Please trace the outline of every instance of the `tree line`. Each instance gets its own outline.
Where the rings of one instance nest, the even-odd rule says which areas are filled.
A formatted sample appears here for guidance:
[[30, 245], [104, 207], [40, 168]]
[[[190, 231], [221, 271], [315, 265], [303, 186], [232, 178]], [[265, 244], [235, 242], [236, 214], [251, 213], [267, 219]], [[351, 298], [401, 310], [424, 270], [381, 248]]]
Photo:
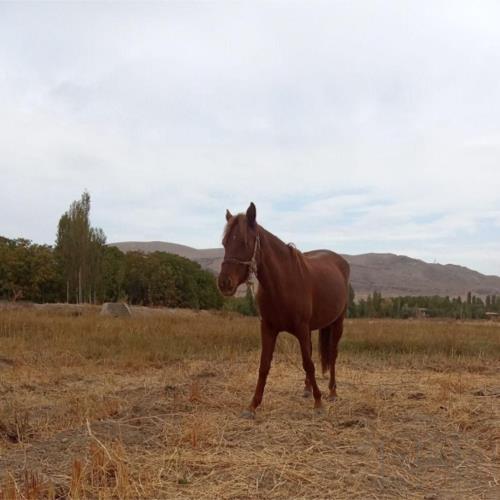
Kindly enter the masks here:
[[55, 246], [39, 245], [25, 239], [11, 239], [0, 237], [0, 299], [15, 301], [20, 300], [40, 302], [96, 303], [124, 300], [132, 304], [152, 306], [183, 307], [197, 309], [220, 309], [223, 304], [223, 299], [217, 288], [214, 275], [203, 269], [199, 264], [179, 256], [160, 252], [145, 254], [138, 252], [123, 253], [118, 248], [106, 245], [106, 237], [102, 229], [92, 227], [90, 223], [90, 195], [85, 191], [80, 200], [74, 201], [67, 212], [62, 215], [59, 221]]
[[464, 300], [461, 296], [451, 298], [447, 296], [411, 296], [383, 297], [379, 291], [357, 301], [351, 286], [348, 315], [353, 318], [405, 318], [422, 316], [429, 317], [442, 317], [460, 319], [484, 319], [487, 312], [500, 313], [500, 296], [492, 295], [486, 296], [484, 300], [469, 292]]

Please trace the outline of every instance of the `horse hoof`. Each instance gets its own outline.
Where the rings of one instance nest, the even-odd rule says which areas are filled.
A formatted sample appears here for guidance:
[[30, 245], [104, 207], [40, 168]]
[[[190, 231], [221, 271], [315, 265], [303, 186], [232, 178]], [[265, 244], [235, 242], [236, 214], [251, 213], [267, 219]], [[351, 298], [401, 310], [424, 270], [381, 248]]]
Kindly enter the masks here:
[[255, 412], [250, 410], [245, 410], [241, 413], [240, 417], [246, 419], [252, 420], [255, 419]]
[[330, 402], [334, 402], [337, 401], [337, 395], [331, 395], [326, 399]]
[[303, 393], [303, 397], [306, 398], [310, 398], [312, 395], [312, 391], [305, 389], [304, 389]]
[[318, 415], [323, 415], [325, 412], [325, 410], [323, 406], [321, 405], [322, 406], [314, 407], [314, 414], [320, 416]]

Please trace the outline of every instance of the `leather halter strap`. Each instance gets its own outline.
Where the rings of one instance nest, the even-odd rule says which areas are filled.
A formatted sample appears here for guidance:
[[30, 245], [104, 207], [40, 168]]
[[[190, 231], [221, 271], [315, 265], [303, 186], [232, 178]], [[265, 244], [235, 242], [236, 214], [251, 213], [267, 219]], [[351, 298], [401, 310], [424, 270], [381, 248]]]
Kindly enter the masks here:
[[228, 258], [224, 258], [222, 263], [229, 262], [233, 262], [244, 265], [248, 266], [249, 268], [250, 275], [255, 274], [253, 275], [257, 276], [257, 254], [260, 249], [260, 238], [258, 233], [256, 236], [253, 253], [251, 259], [247, 261], [245, 261], [230, 257]]

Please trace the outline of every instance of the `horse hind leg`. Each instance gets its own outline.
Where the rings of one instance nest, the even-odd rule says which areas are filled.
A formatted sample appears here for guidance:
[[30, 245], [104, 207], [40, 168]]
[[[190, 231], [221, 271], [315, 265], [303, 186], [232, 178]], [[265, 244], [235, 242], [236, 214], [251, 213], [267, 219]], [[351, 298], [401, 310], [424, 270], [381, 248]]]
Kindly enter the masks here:
[[[312, 395], [312, 387], [311, 382], [309, 379], [308, 375], [306, 373], [304, 384], [303, 397], [306, 398], [310, 398]], [[310, 351], [309, 351], [312, 355], [312, 334], [310, 334]]]
[[331, 337], [330, 342], [331, 355], [330, 362], [330, 371], [329, 392], [328, 401], [335, 401], [337, 397], [336, 385], [335, 368], [338, 351], [338, 345], [343, 332], [343, 328], [344, 314], [336, 320], [330, 327], [330, 333]]

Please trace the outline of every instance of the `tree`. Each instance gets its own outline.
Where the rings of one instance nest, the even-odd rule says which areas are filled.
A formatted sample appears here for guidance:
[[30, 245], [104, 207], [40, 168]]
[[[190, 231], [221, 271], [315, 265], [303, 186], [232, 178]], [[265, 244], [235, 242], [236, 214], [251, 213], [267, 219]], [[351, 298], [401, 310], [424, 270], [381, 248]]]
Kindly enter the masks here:
[[57, 300], [60, 293], [60, 281], [54, 256], [51, 247], [44, 245], [37, 245], [26, 239], [9, 240], [5, 238], [0, 238], [0, 296], [12, 301], [23, 300], [30, 300], [40, 302]]
[[217, 288], [215, 278], [210, 272], [203, 270], [199, 264], [179, 256], [162, 252], [156, 252], [146, 255], [140, 252], [129, 252], [124, 257], [124, 287], [129, 303], [151, 306], [179, 307], [197, 309], [219, 309], [223, 304], [222, 298]]
[[69, 302], [73, 300], [79, 303], [96, 301], [98, 289], [102, 284], [102, 267], [103, 249], [106, 239], [104, 232], [100, 229], [91, 227], [89, 218], [91, 202], [89, 193], [85, 191], [79, 200], [72, 202], [68, 211], [61, 216], [58, 226], [55, 251], [66, 282], [66, 301]]
[[60, 300], [62, 287], [62, 280], [57, 268], [57, 264], [53, 250], [49, 245], [31, 245], [30, 249], [31, 273], [31, 281], [30, 300], [37, 302], [54, 302]]
[[90, 228], [88, 245], [88, 268], [86, 269], [87, 275], [86, 277], [88, 285], [88, 301], [95, 303], [97, 302], [97, 296], [102, 297], [104, 294], [104, 287], [103, 264], [105, 252], [106, 237], [103, 230], [99, 228]]
[[116, 247], [112, 246], [103, 246], [102, 250], [103, 252], [101, 270], [102, 274], [101, 279], [101, 287], [98, 293], [97, 298], [99, 302], [111, 301], [115, 302], [126, 296], [125, 285], [126, 258], [125, 254]]
[[2, 289], [9, 300], [16, 301], [22, 299], [26, 299], [30, 294], [32, 283], [32, 274], [30, 271], [29, 249], [31, 241], [24, 239], [19, 239], [15, 240], [8, 240], [3, 244], [2, 259], [2, 271], [1, 275]]
[[356, 316], [356, 311], [355, 294], [354, 290], [351, 284], [349, 282], [348, 308], [347, 315], [347, 316], [351, 318], [357, 317]]

